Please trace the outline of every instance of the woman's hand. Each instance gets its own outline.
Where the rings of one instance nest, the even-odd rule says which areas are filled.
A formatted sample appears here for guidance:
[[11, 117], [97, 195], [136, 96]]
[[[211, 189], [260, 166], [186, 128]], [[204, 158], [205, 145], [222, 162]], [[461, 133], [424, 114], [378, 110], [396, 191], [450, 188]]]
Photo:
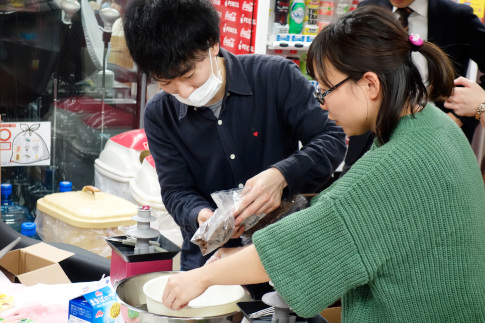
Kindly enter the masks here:
[[162, 300], [164, 305], [168, 308], [175, 310], [179, 310], [186, 306], [193, 299], [201, 295], [209, 286], [216, 285], [240, 285], [255, 284], [269, 281], [269, 277], [265, 271], [258, 254], [254, 245], [248, 245], [247, 247], [239, 249], [233, 254], [208, 265], [193, 270], [178, 274], [171, 275], [169, 278], [163, 293]]
[[174, 274], [169, 277], [163, 293], [162, 300], [163, 304], [168, 308], [174, 310], [180, 310], [188, 305], [189, 302], [204, 293], [209, 286], [202, 277], [204, 277], [200, 272], [199, 274], [200, 269], [195, 269], [184, 273]]

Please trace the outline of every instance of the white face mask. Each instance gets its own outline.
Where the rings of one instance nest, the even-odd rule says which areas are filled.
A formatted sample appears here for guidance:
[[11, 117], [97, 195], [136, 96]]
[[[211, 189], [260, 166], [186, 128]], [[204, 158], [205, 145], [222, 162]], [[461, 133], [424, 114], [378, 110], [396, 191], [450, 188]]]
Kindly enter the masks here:
[[176, 94], [172, 95], [180, 102], [186, 104], [190, 106], [201, 107], [207, 104], [216, 94], [219, 90], [222, 83], [222, 79], [221, 72], [218, 66], [216, 57], [216, 65], [218, 73], [217, 77], [213, 72], [212, 59], [210, 52], [210, 48], [209, 51], [209, 56], [211, 64], [211, 75], [207, 81], [203, 85], [196, 89], [190, 94], [188, 98], [183, 98]]

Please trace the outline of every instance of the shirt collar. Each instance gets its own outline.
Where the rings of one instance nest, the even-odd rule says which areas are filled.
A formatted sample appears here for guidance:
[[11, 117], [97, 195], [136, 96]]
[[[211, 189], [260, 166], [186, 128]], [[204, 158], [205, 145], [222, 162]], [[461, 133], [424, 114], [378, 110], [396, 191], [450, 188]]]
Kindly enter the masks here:
[[[414, 0], [408, 7], [410, 8], [416, 13], [424, 17], [427, 17], [428, 15], [428, 0]], [[394, 5], [392, 11], [394, 12], [398, 9]]]
[[[226, 72], [226, 93], [230, 92], [242, 95], [252, 95], [252, 93], [245, 73], [241, 63], [237, 56], [233, 54], [222, 48], [220, 48], [220, 54], [224, 59], [225, 66]], [[188, 105], [182, 103], [177, 100], [179, 104], [179, 113], [178, 118], [180, 120], [186, 116], [188, 109]]]
[[246, 77], [246, 74], [240, 61], [237, 56], [233, 54], [222, 48], [220, 48], [220, 52], [224, 59], [226, 71], [226, 90], [230, 92], [242, 95], [252, 95], [252, 92], [250, 88], [249, 83]]

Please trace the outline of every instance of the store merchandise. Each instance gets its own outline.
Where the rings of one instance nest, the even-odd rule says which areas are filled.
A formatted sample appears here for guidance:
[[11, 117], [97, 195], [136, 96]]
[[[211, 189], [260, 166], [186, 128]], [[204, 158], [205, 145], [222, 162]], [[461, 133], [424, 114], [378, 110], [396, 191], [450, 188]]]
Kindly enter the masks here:
[[299, 65], [300, 69], [305, 77], [309, 80], [313, 80], [313, 79], [309, 74], [308, 76], [307, 69], [307, 52], [305, 52], [300, 55], [300, 61]]
[[89, 288], [81, 295], [69, 301], [69, 315], [68, 322], [71, 323], [119, 323], [124, 322], [120, 314], [120, 307], [119, 299], [114, 289], [111, 285], [110, 278], [104, 278], [93, 288]]
[[288, 15], [290, 3], [290, 0], [275, 0], [275, 9], [274, 7], [275, 20], [273, 26], [273, 33], [278, 34], [286, 34], [289, 32], [288, 19]]
[[291, 50], [289, 51], [290, 55], [286, 58], [292, 61], [299, 66], [300, 66], [300, 57], [297, 50]]
[[335, 0], [335, 10], [334, 14], [335, 18], [338, 18], [342, 16], [348, 12], [351, 6], [352, 2], [352, 0]]
[[276, 56], [280, 56], [286, 58], [286, 56], [283, 52], [283, 50], [279, 49], [275, 49], [274, 51], [274, 55]]
[[351, 5], [349, 9], [349, 13], [351, 11], [354, 11], [356, 9], [360, 2], [360, 0], [351, 0]]
[[66, 181], [61, 181], [59, 184], [59, 192], [68, 192], [72, 191], [72, 182]]
[[57, 193], [47, 195], [37, 201], [37, 215], [35, 221], [37, 225], [37, 232], [41, 239], [48, 242], [55, 242], [71, 244], [88, 250], [102, 256], [107, 257], [111, 256], [111, 250], [104, 238], [105, 237], [125, 235], [127, 230], [136, 224], [131, 217], [137, 214], [137, 206], [121, 198], [107, 193], [101, 192], [96, 187], [87, 186], [80, 191]]
[[324, 1], [320, 1], [319, 7], [319, 11], [317, 21], [318, 30], [320, 31], [327, 26], [333, 21], [334, 11], [334, 0], [322, 0]]
[[290, 7], [289, 16], [289, 33], [292, 34], [300, 34], [302, 31], [303, 27], [303, 23], [305, 12], [305, 4], [304, 0], [293, 0], [291, 3]]
[[21, 234], [30, 238], [40, 240], [40, 239], [36, 232], [36, 224], [33, 222], [23, 222], [21, 226]]
[[317, 0], [306, 0], [305, 13], [303, 28], [303, 29], [302, 33], [306, 35], [316, 35], [318, 32], [318, 28], [317, 24], [319, 9], [319, 1]]
[[110, 138], [101, 152], [98, 158], [94, 162], [95, 176], [95, 186], [104, 192], [118, 196], [132, 202], [129, 192], [129, 182], [133, 179], [140, 168], [144, 157], [150, 154], [147, 149], [148, 145], [146, 135], [144, 129], [135, 129], [117, 135]]
[[21, 232], [21, 227], [22, 223], [34, 221], [30, 211], [26, 207], [15, 204], [12, 199], [12, 185], [8, 183], [4, 184], [1, 184], [1, 220], [12, 228], [18, 232]]

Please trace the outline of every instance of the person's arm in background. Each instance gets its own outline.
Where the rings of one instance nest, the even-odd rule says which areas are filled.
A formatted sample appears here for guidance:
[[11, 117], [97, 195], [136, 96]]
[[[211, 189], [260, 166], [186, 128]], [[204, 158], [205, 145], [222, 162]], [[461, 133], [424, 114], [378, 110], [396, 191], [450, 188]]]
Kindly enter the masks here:
[[170, 140], [160, 121], [161, 117], [157, 113], [157, 109], [151, 109], [147, 106], [145, 117], [145, 129], [151, 153], [154, 159], [161, 190], [163, 202], [166, 208], [177, 224], [186, 232], [193, 234], [196, 232], [200, 223], [199, 219], [207, 220], [213, 213], [213, 208], [207, 199], [203, 197], [197, 188], [195, 180], [185, 160]]
[[[465, 116], [476, 117], [480, 104], [485, 103], [485, 90], [478, 84], [463, 77], [460, 77], [455, 80], [455, 86], [452, 96], [445, 101], [444, 106], [449, 109], [453, 109], [456, 114], [460, 116]], [[480, 114], [480, 122], [485, 128], [485, 112]]]
[[467, 50], [470, 54], [470, 59], [477, 63], [478, 69], [482, 74], [480, 78], [480, 86], [485, 89], [485, 41], [484, 43], [485, 35], [485, 26], [473, 11], [474, 10], [470, 7], [465, 6], [465, 10], [466, 14], [460, 15], [460, 19], [459, 23], [462, 27], [462, 36], [463, 34], [465, 39], [464, 41], [467, 45]]
[[[485, 41], [484, 43], [485, 35], [485, 26], [473, 11], [473, 9], [466, 5], [459, 5], [459, 12], [454, 13], [453, 18], [457, 20], [454, 24], [459, 27], [458, 33], [460, 37], [458, 41], [463, 44], [466, 48], [462, 49], [470, 56], [468, 58], [476, 62], [478, 69], [481, 73], [485, 73]], [[450, 117], [461, 127], [469, 127], [475, 124], [474, 119], [461, 118], [465, 116], [475, 116], [475, 114], [467, 114], [469, 115], [459, 114], [455, 109], [454, 113], [449, 113]], [[483, 89], [485, 86], [485, 74], [480, 77], [480, 85]], [[444, 107], [451, 109], [445, 103]]]
[[303, 75], [297, 65], [290, 61], [285, 61], [275, 67], [274, 75], [278, 75], [277, 81], [273, 87], [273, 95], [278, 98], [276, 107], [280, 120], [291, 133], [292, 138], [300, 141], [303, 146], [288, 157], [278, 162], [247, 181], [242, 194], [247, 194], [236, 214], [236, 226], [253, 214], [269, 213], [280, 205], [283, 189], [287, 188], [289, 196], [299, 193], [312, 193], [321, 188], [328, 180], [343, 160], [346, 152], [345, 135], [342, 129], [329, 119], [326, 111], [322, 110], [319, 104], [313, 96], [314, 88]]

